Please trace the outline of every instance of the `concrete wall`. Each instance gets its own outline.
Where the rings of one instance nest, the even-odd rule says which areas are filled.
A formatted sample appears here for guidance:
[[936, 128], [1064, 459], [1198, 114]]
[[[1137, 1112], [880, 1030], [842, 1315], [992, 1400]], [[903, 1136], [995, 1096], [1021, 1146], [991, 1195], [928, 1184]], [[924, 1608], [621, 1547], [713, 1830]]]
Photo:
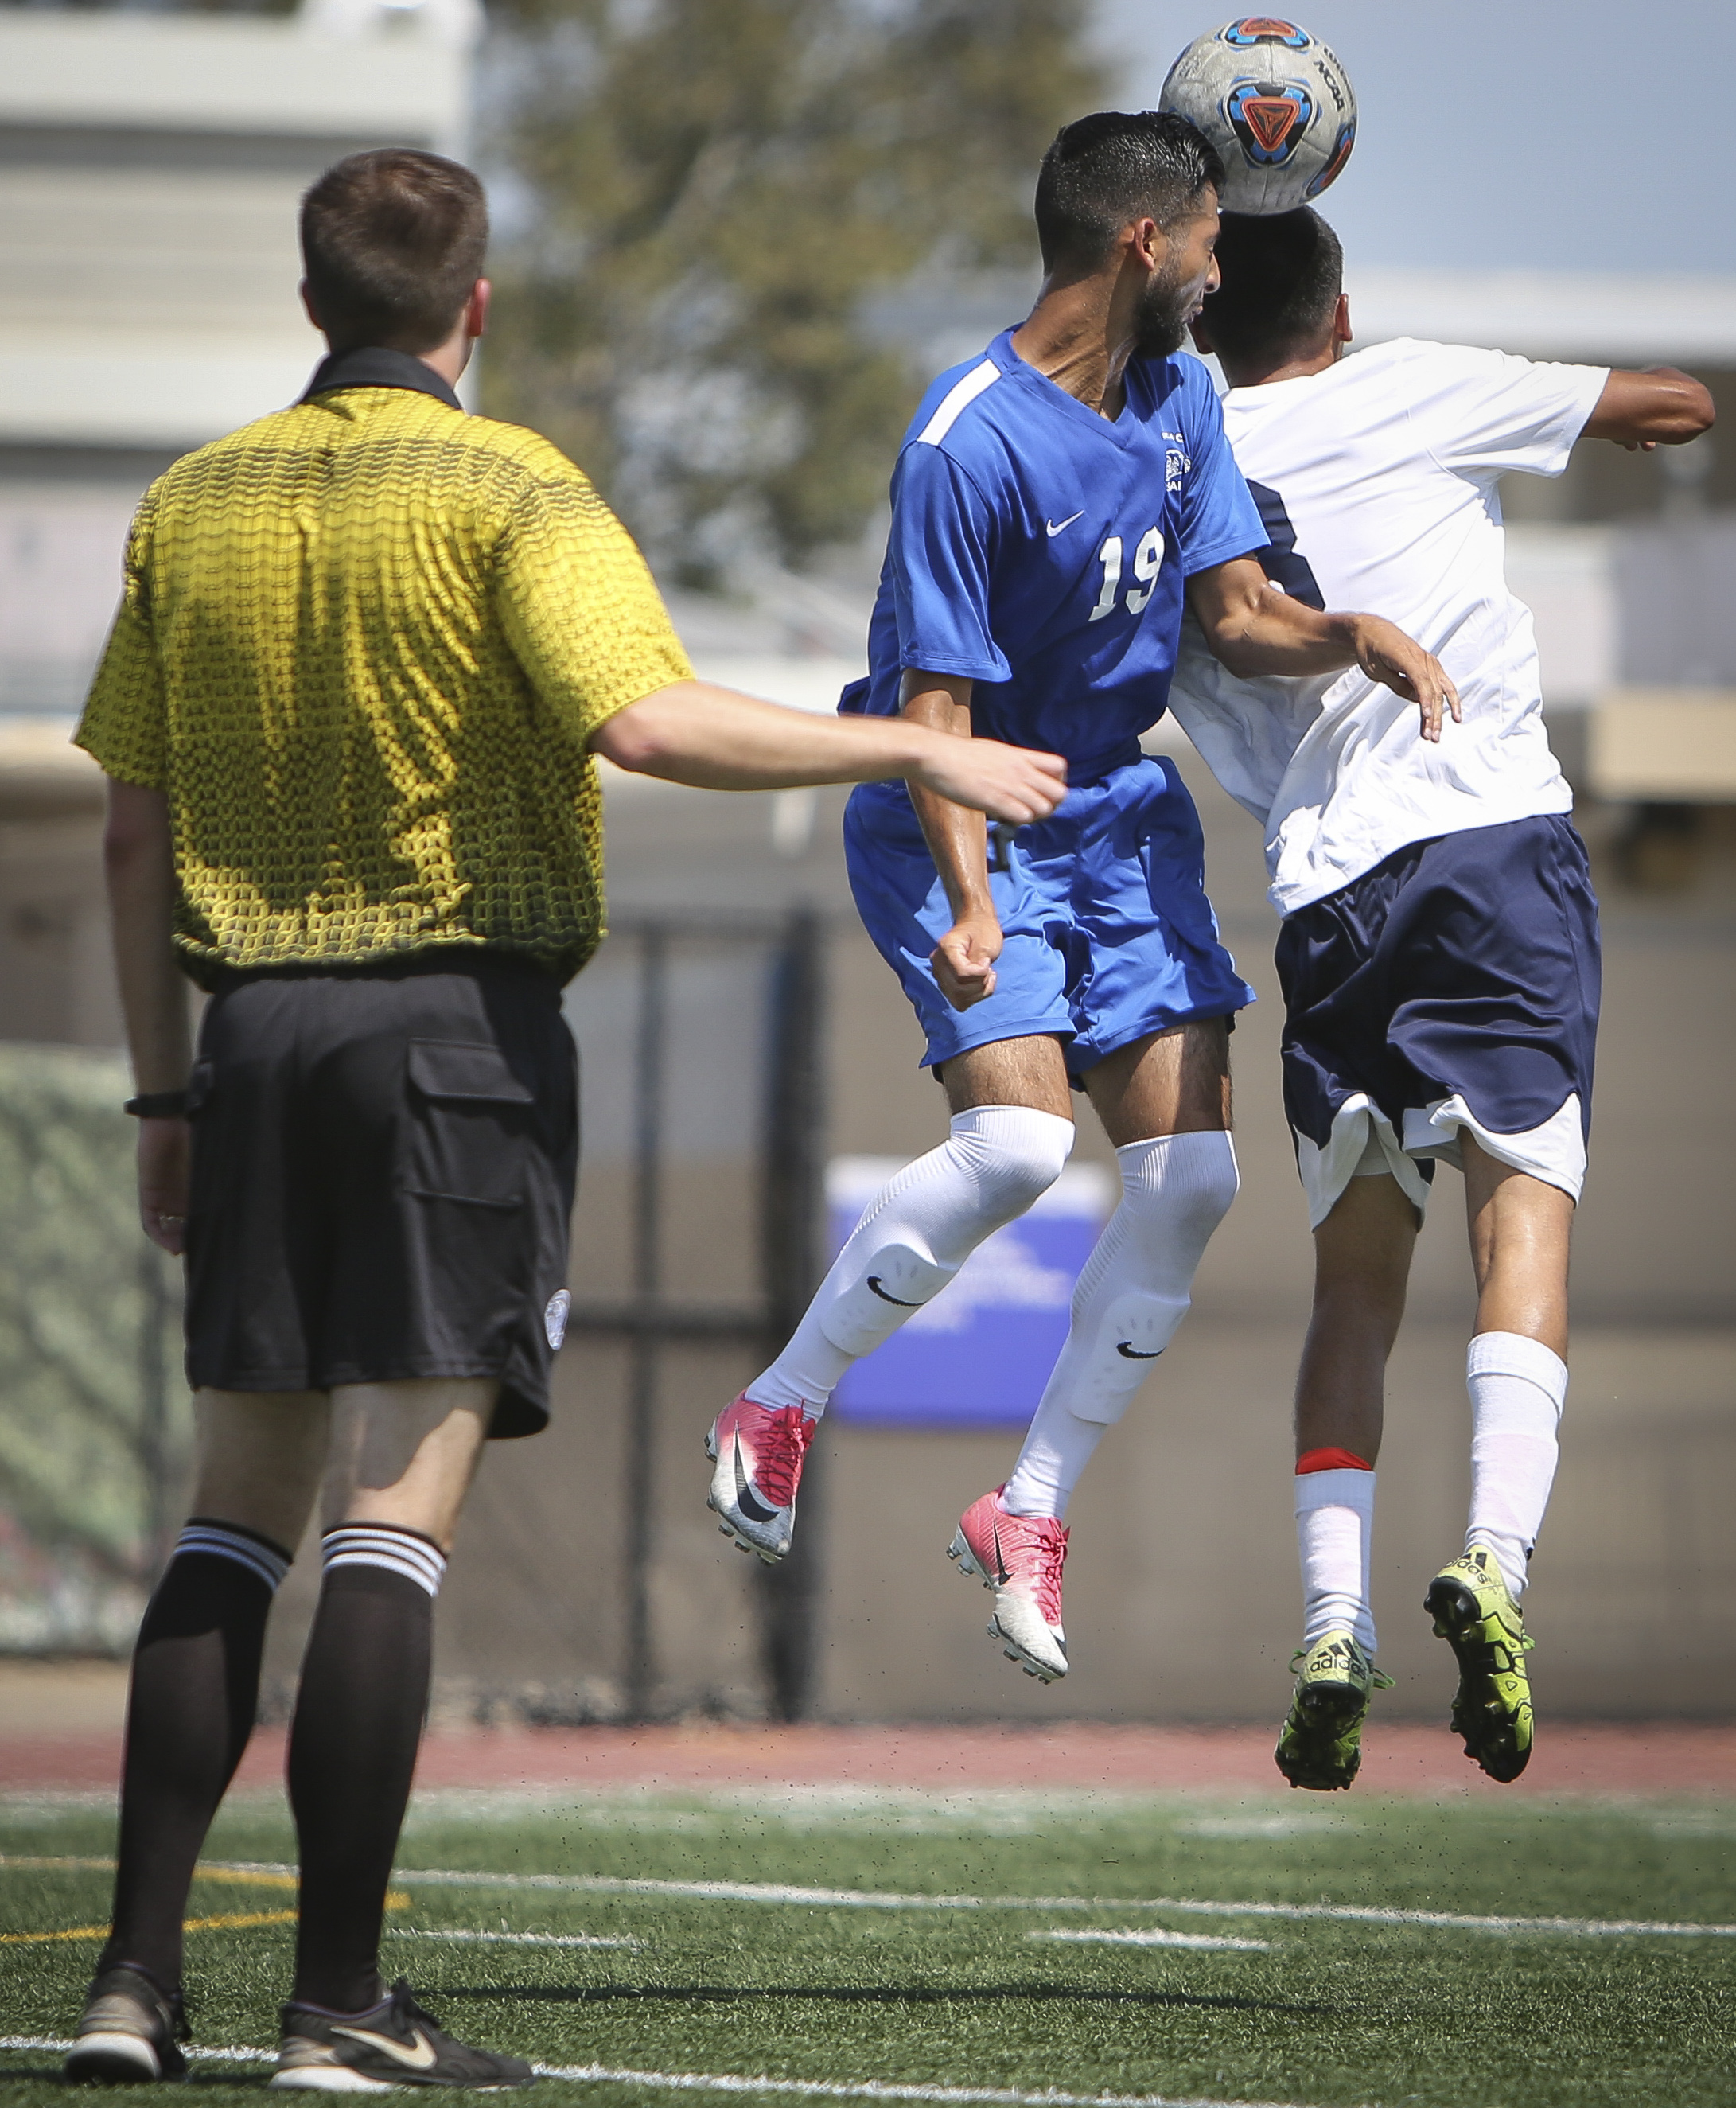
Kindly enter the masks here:
[[412, 10], [362, 0], [317, 0], [280, 19], [48, 8], [0, 11], [0, 440], [52, 447], [184, 447], [210, 438], [295, 398], [318, 350], [299, 308], [295, 216], [299, 192], [324, 165], [358, 147], [398, 142], [462, 151], [468, 119], [470, 48], [481, 23], [474, 0], [438, 0]]
[[120, 547], [139, 493], [178, 453], [295, 399], [322, 349], [298, 301], [297, 201], [320, 169], [355, 149], [398, 142], [463, 153], [468, 129], [471, 48], [482, 25], [477, 0], [423, 0], [409, 7], [371, 0], [313, 0], [276, 18], [115, 8], [0, 7], [0, 713], [68, 714], [78, 709], [119, 593]]
[[[1092, 1470], [1075, 1504], [1067, 1613], [1076, 1670], [1052, 1691], [1019, 1676], [983, 1635], [988, 1599], [942, 1558], [959, 1509], [1005, 1474], [1017, 1438], [827, 1429], [821, 1487], [805, 1520], [825, 1530], [823, 1709], [840, 1717], [1267, 1717], [1281, 1705], [1297, 1621], [1288, 1428], [1289, 1392], [1308, 1295], [1310, 1244], [1277, 1097], [1275, 997], [1254, 827], [1185, 759], [1207, 826], [1210, 876], [1228, 938], [1262, 997], [1234, 1042], [1244, 1193], [1207, 1255], [1192, 1318]], [[1736, 1651], [1721, 1609], [1736, 1581], [1729, 1513], [1736, 1504], [1736, 1205], [1729, 1178], [1736, 1116], [1724, 1074], [1736, 1029], [1736, 830], [1712, 828], [1691, 885], [1666, 895], [1622, 890], [1608, 855], [1622, 816], [1594, 806], [1583, 815], [1606, 888], [1607, 989], [1592, 1178], [1576, 1234], [1575, 1372], [1558, 1492], [1535, 1566], [1540, 1701], [1579, 1714], [1728, 1712]], [[448, 1704], [537, 1702], [558, 1714], [607, 1713], [622, 1670], [625, 1351], [576, 1339], [560, 1358], [555, 1428], [489, 1454], [443, 1604], [439, 1661]], [[614, 909], [755, 909], [807, 899], [839, 914], [831, 953], [830, 1153], [916, 1154], [944, 1131], [941, 1093], [915, 1065], [921, 1043], [901, 996], [850, 917], [835, 842], [841, 796], [823, 793], [807, 853], [775, 854], [775, 800], [685, 793], [616, 781], [609, 801]], [[1427, 1578], [1459, 1542], [1467, 1478], [1463, 1348], [1470, 1305], [1456, 1176], [1444, 1171], [1417, 1262], [1410, 1316], [1394, 1363], [1377, 1537], [1376, 1600], [1393, 1712], [1440, 1715], [1450, 1695], [1449, 1664], [1418, 1607]], [[738, 1297], [753, 1288], [760, 965], [749, 953], [682, 947], [675, 960], [672, 1081], [678, 1102], [667, 1260], [684, 1296]], [[714, 1532], [699, 1440], [712, 1416], [757, 1367], [754, 1352], [675, 1345], [666, 1352], [660, 1405], [653, 1619], [663, 1704], [751, 1713], [762, 1704], [757, 1569]], [[33, 821], [0, 795], [0, 1036], [114, 1041], [91, 813], [61, 805]], [[608, 953], [574, 989], [586, 1070], [587, 1162], [575, 1232], [573, 1287], [596, 1295], [624, 1286], [633, 985], [627, 960]], [[287, 1684], [316, 1576], [305, 1556], [285, 1594], [268, 1673]], [[1101, 1136], [1085, 1124], [1080, 1155], [1107, 1161]]]
[[[1067, 1617], [1077, 1669], [1052, 1691], [1018, 1675], [983, 1633], [988, 1599], [942, 1556], [959, 1509], [1005, 1474], [1016, 1438], [829, 1429], [824, 1439], [825, 1711], [843, 1717], [1267, 1717], [1281, 1707], [1297, 1628], [1288, 1402], [1309, 1286], [1309, 1238], [1277, 1101], [1275, 994], [1253, 827], [1187, 762], [1207, 822], [1212, 879], [1231, 943], [1262, 997], [1235, 1041], [1244, 1193], [1208, 1255], [1190, 1324], [1099, 1459], [1075, 1503]], [[1608, 888], [1608, 990], [1593, 1178], [1578, 1228], [1575, 1376], [1558, 1493], [1535, 1567], [1539, 1701], [1578, 1714], [1728, 1711], [1736, 1650], [1719, 1609], [1736, 1576], [1728, 1515], [1736, 1495], [1736, 1224], [1728, 1176], [1734, 1119], [1721, 1075], [1734, 1025], [1736, 855], [1716, 840], [1688, 893], [1656, 899]], [[575, 1344], [563, 1358], [558, 1426], [539, 1441], [492, 1453], [443, 1612], [443, 1670], [474, 1693], [534, 1679], [576, 1711], [608, 1702], [623, 1641], [619, 1583], [624, 1361], [618, 1348]], [[1471, 1309], [1457, 1178], [1445, 1172], [1417, 1263], [1411, 1314], [1394, 1363], [1377, 1543], [1376, 1599], [1393, 1712], [1440, 1716], [1450, 1696], [1450, 1663], [1419, 1609], [1428, 1577], [1459, 1544], [1468, 1478], [1462, 1352]], [[754, 1567], [714, 1534], [699, 1439], [712, 1415], [756, 1365], [751, 1353], [669, 1352], [660, 1407], [654, 1634], [667, 1704], [750, 1709], [760, 1700]], [[753, 905], [807, 895], [843, 908], [830, 796], [806, 858], [771, 855], [771, 800], [711, 800], [632, 786], [611, 801], [611, 858], [616, 908]], [[888, 975], [845, 916], [833, 955], [832, 1151], [915, 1154], [943, 1131], [940, 1093], [915, 1066], [920, 1041]], [[729, 1295], [749, 1285], [748, 1105], [713, 1074], [708, 1155], [681, 1175], [672, 1254], [685, 1293]], [[622, 1278], [621, 1077], [594, 1075], [573, 1284], [596, 1290]], [[583, 1031], [593, 1065], [625, 1041], [628, 990], [618, 984]], [[704, 1045], [713, 1072], [750, 1039], [740, 990]], [[1584, 821], [1600, 848], [1620, 818], [1594, 808]], [[1105, 1159], [1100, 1136], [1082, 1128], [1081, 1154]]]

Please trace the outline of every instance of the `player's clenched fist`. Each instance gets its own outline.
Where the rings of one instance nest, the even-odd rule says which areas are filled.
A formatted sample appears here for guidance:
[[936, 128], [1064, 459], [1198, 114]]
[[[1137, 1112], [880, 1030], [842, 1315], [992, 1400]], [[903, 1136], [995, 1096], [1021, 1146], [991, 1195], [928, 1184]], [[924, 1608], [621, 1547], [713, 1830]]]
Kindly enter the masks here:
[[997, 983], [994, 964], [1002, 949], [1003, 938], [998, 918], [991, 909], [962, 913], [931, 953], [929, 962], [942, 993], [954, 1009], [963, 1011], [993, 993]]

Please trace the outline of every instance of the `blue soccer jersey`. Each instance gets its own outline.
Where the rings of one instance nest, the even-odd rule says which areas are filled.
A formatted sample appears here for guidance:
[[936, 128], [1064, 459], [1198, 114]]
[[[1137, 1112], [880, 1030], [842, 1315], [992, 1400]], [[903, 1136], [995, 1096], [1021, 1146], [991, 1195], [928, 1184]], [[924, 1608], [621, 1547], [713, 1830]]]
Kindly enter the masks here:
[[973, 732], [1065, 756], [1070, 790], [1049, 821], [998, 834], [988, 881], [1003, 935], [995, 993], [960, 1013], [941, 994], [929, 957], [952, 913], [903, 783], [869, 785], [852, 794], [843, 832], [852, 889], [868, 932], [899, 977], [924, 1026], [929, 1065], [1001, 1038], [1055, 1036], [1076, 1079], [1113, 1052], [1178, 1025], [1231, 1014], [1254, 998], [1221, 942], [1203, 885], [1203, 845], [1193, 803], [1173, 763], [1143, 757], [1138, 738], [1165, 711], [1188, 574], [1267, 546], [1257, 511], [1226, 442], [1217, 403], [1201, 364], [1185, 356], [1130, 363], [1122, 416], [1106, 421], [1016, 356], [1008, 333], [933, 384], [909, 430], [893, 481], [893, 521], [870, 637], [870, 678], [846, 691], [841, 709], [895, 715], [905, 668], [971, 678]]
[[929, 388], [906, 436], [892, 483], [893, 524], [870, 636], [870, 678], [844, 691], [841, 709], [896, 715], [905, 668], [972, 678], [974, 734], [1063, 754], [1077, 785], [1137, 758], [1139, 736], [1163, 714], [1176, 652], [1187, 576], [1268, 544], [1259, 515], [1225, 439], [1220, 410], [1203, 366], [1186, 354], [1129, 362], [1122, 413], [1113, 421], [1092, 411], [1015, 354], [1006, 331], [978, 358], [943, 373]]

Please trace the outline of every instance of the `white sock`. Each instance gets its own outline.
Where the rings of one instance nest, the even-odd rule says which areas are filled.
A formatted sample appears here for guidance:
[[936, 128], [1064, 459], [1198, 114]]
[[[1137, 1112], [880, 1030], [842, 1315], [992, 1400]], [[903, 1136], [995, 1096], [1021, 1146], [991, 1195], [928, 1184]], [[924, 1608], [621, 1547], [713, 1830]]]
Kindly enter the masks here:
[[1118, 1148], [1123, 1196], [1080, 1275], [1073, 1299], [1069, 1332], [1001, 1498], [1009, 1513], [1064, 1519], [1074, 1487], [1107, 1426], [1118, 1421], [1155, 1359], [1170, 1343], [1189, 1307], [1192, 1280], [1210, 1236], [1235, 1196], [1239, 1182], [1233, 1144], [1227, 1133], [1211, 1131], [1156, 1138]]
[[798, 1404], [817, 1418], [848, 1367], [881, 1343], [945, 1286], [983, 1239], [1024, 1212], [1059, 1177], [1076, 1133], [1069, 1119], [1019, 1106], [988, 1106], [953, 1115], [948, 1141], [901, 1170], [870, 1204], [781, 1354], [745, 1389], [748, 1399], [775, 1409]]
[[1467, 1356], [1467, 1383], [1473, 1409], [1472, 1492], [1465, 1549], [1481, 1544], [1493, 1554], [1515, 1601], [1522, 1595], [1528, 1561], [1549, 1499], [1558, 1457], [1557, 1431], [1568, 1383], [1567, 1366], [1549, 1348], [1523, 1335], [1493, 1331], [1473, 1336]]
[[1371, 1659], [1378, 1641], [1369, 1601], [1370, 1549], [1377, 1474], [1371, 1468], [1335, 1467], [1299, 1472], [1295, 1480], [1296, 1522], [1304, 1598], [1303, 1646], [1311, 1647], [1329, 1630], [1348, 1628]]

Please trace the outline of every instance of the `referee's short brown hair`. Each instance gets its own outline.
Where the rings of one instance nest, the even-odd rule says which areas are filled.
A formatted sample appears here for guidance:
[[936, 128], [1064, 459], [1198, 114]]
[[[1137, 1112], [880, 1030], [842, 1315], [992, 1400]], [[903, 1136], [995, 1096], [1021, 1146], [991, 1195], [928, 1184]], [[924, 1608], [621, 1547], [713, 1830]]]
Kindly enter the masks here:
[[300, 233], [308, 288], [322, 327], [336, 349], [372, 345], [416, 353], [433, 349], [449, 336], [482, 270], [489, 228], [483, 186], [470, 171], [449, 159], [418, 149], [385, 148], [353, 154], [326, 170], [305, 193], [301, 205]]

